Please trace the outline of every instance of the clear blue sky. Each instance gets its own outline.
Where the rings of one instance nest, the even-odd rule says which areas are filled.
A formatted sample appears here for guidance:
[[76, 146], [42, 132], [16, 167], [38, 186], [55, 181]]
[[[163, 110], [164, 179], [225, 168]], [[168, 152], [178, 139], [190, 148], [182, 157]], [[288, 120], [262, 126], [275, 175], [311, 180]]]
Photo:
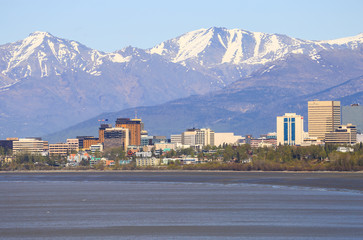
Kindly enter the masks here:
[[58, 37], [75, 40], [92, 48], [108, 52], [118, 50], [129, 45], [146, 49], [164, 41], [190, 31], [214, 26], [270, 33], [279, 33], [303, 39], [316, 40], [326, 40], [356, 35], [363, 32], [363, 0], [219, 0], [184, 0], [180, 1], [168, 0], [130, 0], [124, 1], [118, 0], [0, 0], [0, 45], [25, 38], [32, 32], [39, 30], [49, 32]]

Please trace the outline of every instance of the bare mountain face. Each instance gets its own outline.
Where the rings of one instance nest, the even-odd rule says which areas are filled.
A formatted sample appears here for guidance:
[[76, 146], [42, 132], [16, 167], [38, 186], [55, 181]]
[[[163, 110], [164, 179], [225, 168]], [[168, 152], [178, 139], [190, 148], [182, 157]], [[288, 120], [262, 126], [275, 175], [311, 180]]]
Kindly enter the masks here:
[[[241, 117], [260, 111], [260, 105], [276, 100], [268, 95], [287, 97], [312, 94], [341, 84], [350, 79], [362, 75], [362, 48], [363, 34], [348, 38], [326, 41], [309, 41], [292, 38], [284, 35], [257, 33], [233, 29], [211, 28], [194, 31], [164, 42], [153, 48], [146, 50], [130, 47], [111, 53], [106, 53], [91, 49], [77, 42], [55, 37], [48, 33], [36, 32], [21, 41], [0, 46], [0, 137], [42, 135], [56, 131], [104, 112], [109, 112], [132, 107], [157, 105], [172, 100], [198, 94], [205, 96], [191, 96], [193, 107], [182, 100], [176, 102], [181, 108], [183, 104], [198, 113], [198, 109], [208, 106], [212, 108], [224, 109], [224, 115], [216, 110], [208, 113], [207, 109], [197, 116], [201, 119], [214, 119], [221, 124], [230, 112]], [[154, 120], [166, 117], [166, 128], [173, 129], [168, 121], [179, 114], [174, 107], [175, 115], [163, 114], [158, 110], [154, 112], [162, 115]], [[187, 116], [176, 120], [185, 128], [197, 120], [182, 122]], [[127, 116], [133, 115], [134, 110], [129, 109]], [[164, 122], [154, 130], [162, 130]], [[168, 104], [159, 105], [168, 110]], [[226, 124], [232, 130], [233, 125]]]

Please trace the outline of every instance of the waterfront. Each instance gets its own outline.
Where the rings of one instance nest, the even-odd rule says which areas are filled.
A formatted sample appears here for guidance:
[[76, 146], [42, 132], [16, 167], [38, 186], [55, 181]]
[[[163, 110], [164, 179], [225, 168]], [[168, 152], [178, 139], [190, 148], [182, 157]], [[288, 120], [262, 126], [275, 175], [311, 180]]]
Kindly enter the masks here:
[[41, 238], [78, 239], [82, 238], [105, 239], [133, 238], [150, 239], [251, 239], [359, 239], [363, 234], [363, 206], [363, 173], [301, 173], [259, 172], [73, 172], [29, 173], [0, 173], [1, 210], [0, 229], [2, 238], [37, 239]]

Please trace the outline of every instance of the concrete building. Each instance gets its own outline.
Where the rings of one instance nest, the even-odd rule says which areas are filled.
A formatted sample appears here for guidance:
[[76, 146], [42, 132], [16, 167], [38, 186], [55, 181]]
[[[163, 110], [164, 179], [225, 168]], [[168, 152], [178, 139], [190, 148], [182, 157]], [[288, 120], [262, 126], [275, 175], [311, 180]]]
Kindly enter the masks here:
[[140, 167], [151, 166], [156, 166], [160, 165], [160, 159], [153, 157], [149, 158], [136, 158], [136, 166], [142, 166]]
[[346, 124], [348, 125], [342, 125], [337, 128], [332, 132], [326, 133], [325, 139], [325, 143], [344, 144], [355, 144], [357, 141], [357, 133], [356, 126], [355, 126], [351, 124]]
[[152, 152], [150, 151], [148, 152], [136, 152], [134, 153], [137, 158], [148, 158], [152, 157]]
[[254, 138], [250, 140], [250, 144], [252, 148], [256, 148], [271, 147], [275, 147], [277, 143], [277, 140], [275, 139], [268, 139], [264, 137], [265, 138], [258, 138], [256, 139]]
[[153, 145], [152, 144], [153, 136], [149, 136], [145, 135], [147, 136], [141, 136], [141, 146]]
[[78, 152], [79, 150], [79, 140], [77, 139], [67, 139], [67, 143], [63, 143], [49, 144], [49, 154], [52, 155], [65, 155], [69, 154], [73, 151]]
[[196, 145], [209, 146], [207, 145], [213, 146], [215, 145], [214, 140], [215, 142], [214, 136], [215, 132], [208, 128], [203, 128], [196, 131]]
[[235, 144], [240, 143], [238, 142], [244, 138], [242, 136], [234, 135], [234, 133], [216, 133], [218, 132], [214, 133], [214, 144], [215, 146], [219, 146], [225, 144]]
[[173, 134], [169, 137], [171, 137], [171, 143], [177, 143], [182, 144], [182, 135], [180, 134]]
[[176, 149], [176, 145], [173, 143], [157, 143], [155, 144], [154, 145], [154, 146], [156, 150], [163, 149], [161, 150], [167, 149], [174, 150]]
[[97, 138], [93, 136], [79, 136], [75, 137], [79, 140], [79, 149], [89, 149], [91, 145], [94, 145], [100, 143], [99, 138]]
[[358, 104], [353, 104], [349, 106], [343, 106], [342, 109], [342, 124], [345, 125], [349, 123], [350, 123], [356, 126], [358, 134], [363, 133], [363, 106], [362, 106]]
[[102, 143], [98, 143], [100, 144], [91, 145], [89, 149], [90, 149], [92, 153], [99, 152], [103, 152], [103, 145]]
[[194, 129], [187, 129], [187, 131], [186, 131], [181, 134], [182, 138], [182, 144], [185, 145], [195, 146], [196, 144], [195, 139], [196, 141], [196, 129], [192, 128]]
[[129, 130], [129, 145], [138, 146], [142, 145], [141, 144], [141, 119], [134, 119], [130, 120], [129, 118], [119, 118], [116, 120], [116, 124], [115, 127], [118, 128], [125, 128]]
[[341, 125], [341, 116], [340, 101], [319, 101], [315, 100], [308, 102], [308, 131], [310, 137], [317, 137], [318, 140], [325, 140], [325, 133], [333, 132], [337, 127]]
[[74, 151], [78, 152], [79, 150], [79, 141], [76, 137], [76, 139], [67, 139], [66, 143], [68, 144], [68, 148], [70, 151]]
[[168, 142], [168, 138], [167, 140], [166, 136], [153, 136], [152, 143], [152, 145], [155, 145], [157, 143], [166, 143]]
[[109, 128], [105, 129], [104, 134], [104, 150], [116, 147], [122, 147], [125, 151], [126, 152], [129, 145], [129, 129], [120, 127], [115, 127], [117, 128]]
[[62, 155], [64, 156], [68, 154], [69, 153], [70, 153], [68, 148], [68, 144], [66, 143], [57, 143], [55, 144], [49, 144], [49, 155]]
[[48, 142], [46, 141], [42, 141], [41, 138], [21, 138], [16, 141], [13, 141], [13, 153], [16, 154], [23, 152], [35, 154], [40, 154], [44, 152], [44, 151], [48, 151]]
[[101, 126], [99, 128], [99, 141], [100, 143], [104, 143], [104, 133], [105, 129], [110, 128], [112, 128], [112, 124], [101, 124]]
[[277, 119], [277, 145], [301, 145], [303, 142], [304, 133], [303, 130], [303, 117], [294, 113], [287, 113], [283, 116], [278, 116]]
[[181, 140], [183, 145], [198, 146], [205, 146], [209, 145], [214, 146], [215, 144], [214, 137], [215, 132], [208, 128], [204, 128], [200, 129], [192, 128], [194, 129], [189, 129], [181, 134]]

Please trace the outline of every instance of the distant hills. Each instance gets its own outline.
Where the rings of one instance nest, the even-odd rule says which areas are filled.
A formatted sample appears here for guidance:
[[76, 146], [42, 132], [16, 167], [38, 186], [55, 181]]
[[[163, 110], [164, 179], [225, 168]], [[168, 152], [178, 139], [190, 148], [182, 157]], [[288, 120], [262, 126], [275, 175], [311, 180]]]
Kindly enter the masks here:
[[[320, 41], [300, 40], [283, 35], [259, 33], [236, 29], [212, 28], [197, 30], [167, 41], [147, 50], [130, 47], [111, 53], [105, 53], [91, 49], [77, 42], [59, 38], [43, 32], [34, 32], [24, 40], [0, 46], [0, 138], [15, 136], [43, 136], [54, 132], [58, 134], [48, 135], [49, 139], [62, 140], [61, 136], [71, 137], [97, 132], [98, 118], [132, 117], [136, 111], [145, 123], [145, 127], [155, 134], [168, 135], [173, 132], [179, 132], [188, 127], [211, 127], [217, 131], [231, 131], [241, 134], [253, 133], [257, 134], [274, 130], [274, 119], [277, 115], [289, 111], [304, 113], [305, 101], [311, 98], [342, 100], [346, 104], [362, 101], [362, 83], [363, 67], [362, 48], [363, 34], [338, 40]], [[79, 124], [62, 132], [58, 132], [77, 123]]]

